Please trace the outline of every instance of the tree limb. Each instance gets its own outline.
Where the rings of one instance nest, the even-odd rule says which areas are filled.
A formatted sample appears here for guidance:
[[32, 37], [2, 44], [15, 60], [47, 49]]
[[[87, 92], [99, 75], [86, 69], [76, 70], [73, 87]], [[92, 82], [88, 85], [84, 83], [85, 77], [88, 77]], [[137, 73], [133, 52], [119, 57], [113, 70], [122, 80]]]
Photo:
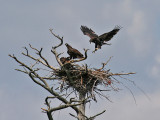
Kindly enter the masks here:
[[104, 113], [105, 112], [107, 111], [105, 110], [89, 118], [88, 120], [92, 120], [96, 117]]
[[106, 66], [113, 56], [112, 55], [106, 63], [102, 63], [102, 67], [99, 69], [98, 70], [100, 71]]

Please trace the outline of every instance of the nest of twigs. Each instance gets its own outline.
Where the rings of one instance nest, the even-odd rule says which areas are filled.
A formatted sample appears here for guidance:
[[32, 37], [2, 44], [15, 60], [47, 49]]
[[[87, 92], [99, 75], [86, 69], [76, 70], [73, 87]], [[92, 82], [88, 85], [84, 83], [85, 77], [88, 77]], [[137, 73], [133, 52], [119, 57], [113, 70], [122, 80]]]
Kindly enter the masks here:
[[67, 63], [62, 66], [61, 69], [56, 72], [55, 76], [61, 78], [59, 79], [64, 81], [63, 82], [61, 85], [61, 91], [62, 91], [69, 87], [69, 88], [73, 88], [75, 91], [80, 92], [86, 94], [90, 94], [92, 96], [94, 95], [94, 91], [96, 90], [98, 85], [104, 85], [106, 87], [112, 84], [111, 76], [115, 74], [112, 73], [108, 71], [110, 70], [105, 70], [101, 68], [102, 69], [89, 69], [87, 65], [88, 64], [80, 66], [76, 64]]

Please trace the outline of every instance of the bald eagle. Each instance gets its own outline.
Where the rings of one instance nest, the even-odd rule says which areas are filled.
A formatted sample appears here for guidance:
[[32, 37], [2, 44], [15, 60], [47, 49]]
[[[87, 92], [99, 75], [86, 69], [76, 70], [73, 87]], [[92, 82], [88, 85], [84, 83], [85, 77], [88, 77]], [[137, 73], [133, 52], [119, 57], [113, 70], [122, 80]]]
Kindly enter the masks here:
[[109, 45], [111, 44], [105, 43], [109, 41], [113, 38], [113, 36], [117, 34], [117, 32], [122, 28], [119, 26], [114, 26], [116, 27], [112, 30], [99, 36], [91, 29], [89, 29], [89, 28], [85, 26], [81, 26], [81, 28], [80, 28], [84, 35], [86, 35], [90, 37], [89, 43], [90, 42], [95, 43], [95, 51], [102, 48], [101, 47], [101, 46], [106, 44]]
[[67, 53], [70, 55], [70, 59], [74, 58], [73, 59], [79, 58], [83, 58], [83, 54], [80, 53], [77, 49], [73, 48], [68, 44], [67, 43], [65, 44], [68, 50], [67, 49]]

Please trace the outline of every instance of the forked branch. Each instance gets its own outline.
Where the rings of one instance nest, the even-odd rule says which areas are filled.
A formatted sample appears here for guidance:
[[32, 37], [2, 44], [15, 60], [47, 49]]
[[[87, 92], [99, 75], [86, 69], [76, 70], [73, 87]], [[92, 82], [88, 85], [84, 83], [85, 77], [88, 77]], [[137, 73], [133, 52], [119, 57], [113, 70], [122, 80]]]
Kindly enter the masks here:
[[56, 35], [54, 32], [53, 34], [53, 29], [49, 29], [52, 34], [53, 36], [54, 34], [54, 37], [58, 38], [60, 40], [60, 44], [57, 45], [53, 47], [52, 48], [51, 52], [55, 55], [57, 61], [60, 66], [64, 66], [63, 65], [60, 60], [59, 55], [63, 53], [58, 54], [56, 50], [56, 48], [57, 48], [63, 45], [63, 36], [62, 38], [58, 36], [60, 35]]

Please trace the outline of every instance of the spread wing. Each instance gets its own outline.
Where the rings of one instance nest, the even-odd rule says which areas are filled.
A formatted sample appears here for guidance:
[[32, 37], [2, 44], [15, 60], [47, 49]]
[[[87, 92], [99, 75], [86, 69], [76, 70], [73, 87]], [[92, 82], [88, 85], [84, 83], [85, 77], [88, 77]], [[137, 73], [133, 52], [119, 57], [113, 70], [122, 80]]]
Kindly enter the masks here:
[[89, 28], [85, 26], [81, 26], [81, 28], [80, 28], [84, 35], [86, 35], [90, 37], [91, 39], [96, 38], [99, 36], [96, 34], [95, 33], [92, 29], [89, 29]]
[[117, 32], [122, 28], [119, 26], [115, 26], [115, 28], [111, 31], [103, 34], [99, 36], [99, 39], [102, 41], [108, 41], [112, 39], [115, 34], [116, 36]]

